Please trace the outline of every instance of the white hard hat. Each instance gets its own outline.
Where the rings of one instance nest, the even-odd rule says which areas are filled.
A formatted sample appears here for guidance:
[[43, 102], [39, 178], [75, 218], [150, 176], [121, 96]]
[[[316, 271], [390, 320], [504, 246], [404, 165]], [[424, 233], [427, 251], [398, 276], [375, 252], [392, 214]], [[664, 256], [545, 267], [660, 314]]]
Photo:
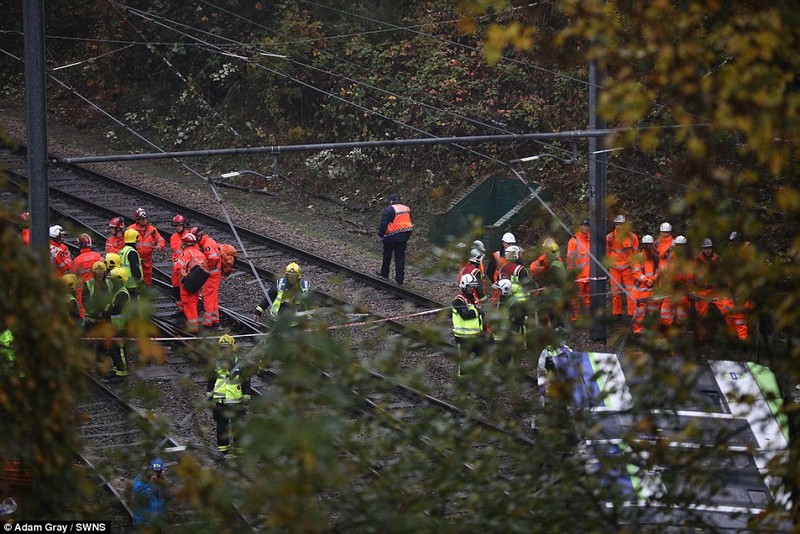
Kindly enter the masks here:
[[470, 262], [476, 263], [480, 263], [483, 259], [484, 255], [483, 252], [475, 248], [471, 249], [470, 254], [468, 260]]
[[59, 237], [63, 233], [63, 229], [62, 226], [58, 225], [54, 225], [50, 227], [49, 232], [49, 236], [54, 239]]
[[478, 280], [474, 275], [470, 274], [464, 274], [459, 281], [459, 288], [462, 290], [466, 290], [470, 287], [478, 287]]
[[674, 240], [673, 243], [679, 245], [684, 245], [688, 242], [687, 241], [686, 237], [682, 235], [678, 235]]
[[516, 243], [516, 241], [515, 237], [512, 233], [508, 232], [502, 236], [502, 242], [507, 243]]
[[480, 240], [474, 240], [472, 244], [472, 248], [477, 250], [482, 253], [485, 253], [485, 247], [484, 243]]
[[616, 223], [624, 223], [626, 222], [626, 218], [624, 215], [620, 214], [615, 217], [613, 222]]
[[735, 241], [738, 237], [739, 236], [738, 232], [734, 231], [730, 233], [729, 238], [730, 241]]
[[652, 235], [644, 235], [642, 238], [641, 243], [644, 244], [654, 244], [654, 239]]
[[709, 238], [704, 238], [703, 242], [702, 243], [702, 247], [700, 248], [706, 248], [713, 247], [713, 243], [711, 239]]
[[493, 284], [493, 287], [499, 290], [503, 296], [507, 296], [511, 294], [513, 285], [510, 279], [501, 279], [495, 284]]
[[660, 226], [659, 231], [662, 232], [671, 232], [672, 228], [671, 224], [667, 222], [663, 222]]
[[515, 245], [511, 245], [505, 249], [504, 254], [505, 258], [510, 261], [516, 261], [519, 257], [521, 249]]

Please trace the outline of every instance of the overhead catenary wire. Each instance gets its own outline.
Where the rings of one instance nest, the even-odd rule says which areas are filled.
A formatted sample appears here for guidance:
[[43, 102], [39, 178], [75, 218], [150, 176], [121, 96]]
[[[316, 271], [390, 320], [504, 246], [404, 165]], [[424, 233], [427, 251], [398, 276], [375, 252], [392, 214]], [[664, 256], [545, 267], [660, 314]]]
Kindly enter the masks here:
[[[78, 92], [68, 84], [51, 74], [47, 76], [80, 99], [92, 108], [99, 112], [152, 148], [163, 152], [163, 150], [155, 144], [122, 121], [118, 119], [90, 100]], [[221, 202], [221, 197], [217, 196], [218, 201], [235, 236], [242, 249], [244, 255], [254, 272], [255, 277], [265, 296], [269, 301], [269, 295], [260, 277], [257, 273], [247, 250], [238, 235], [230, 217]], [[201, 179], [205, 180], [204, 176], [180, 160], [176, 162], [188, 171]], [[1, 52], [21, 62], [22, 59], [1, 48]], [[218, 195], [217, 189], [211, 188], [215, 195]]]
[[[297, 78], [275, 68], [271, 68], [258, 62], [253, 61], [246, 57], [237, 55], [232, 56], [225, 51], [225, 55], [239, 59], [255, 67], [288, 79], [293, 82], [323, 94], [328, 97], [335, 99], [362, 110], [366, 113], [380, 117], [386, 120], [425, 135], [432, 137], [436, 136], [424, 130], [398, 120], [360, 104], [346, 99], [335, 93], [322, 89]], [[223, 53], [218, 45], [205, 41], [200, 38], [162, 24], [163, 27], [204, 44], [219, 53]], [[496, 158], [456, 144], [457, 147], [482, 158], [502, 165], [502, 161]], [[126, 10], [141, 16], [147, 20], [152, 20], [152, 16], [131, 7], [124, 6]], [[308, 68], [309, 66], [294, 60], [290, 60], [299, 65]], [[121, 6], [123, 5], [113, 0], [107, 0]], [[181, 23], [174, 23], [182, 27], [188, 26]], [[244, 47], [245, 43], [237, 43]], [[196, 30], [206, 34], [203, 30]], [[418, 104], [422, 103], [414, 101]]]

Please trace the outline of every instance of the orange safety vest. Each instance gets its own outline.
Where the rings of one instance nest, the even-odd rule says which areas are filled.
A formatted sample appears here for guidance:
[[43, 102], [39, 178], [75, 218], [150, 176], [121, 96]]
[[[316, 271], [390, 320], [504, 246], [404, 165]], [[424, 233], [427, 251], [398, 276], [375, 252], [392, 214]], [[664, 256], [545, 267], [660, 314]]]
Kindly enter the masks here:
[[386, 231], [385, 236], [390, 236], [399, 233], [412, 231], [413, 225], [411, 221], [410, 210], [408, 206], [401, 204], [392, 204], [391, 206], [395, 212], [395, 215], [393, 219], [388, 225]]

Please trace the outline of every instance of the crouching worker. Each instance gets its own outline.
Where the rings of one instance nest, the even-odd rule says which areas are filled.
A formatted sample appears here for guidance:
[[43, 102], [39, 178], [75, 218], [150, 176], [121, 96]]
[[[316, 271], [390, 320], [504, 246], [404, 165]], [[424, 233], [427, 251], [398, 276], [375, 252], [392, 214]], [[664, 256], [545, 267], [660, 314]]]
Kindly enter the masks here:
[[292, 262], [285, 267], [285, 275], [271, 286], [268, 291], [268, 297], [265, 297], [255, 309], [253, 318], [256, 322], [260, 321], [262, 315], [268, 307], [272, 320], [278, 320], [282, 318], [287, 318], [292, 326], [297, 326], [299, 322], [298, 317], [300, 313], [310, 310], [310, 283], [302, 277], [302, 272], [298, 263]]
[[252, 392], [249, 376], [243, 376], [242, 362], [236, 354], [236, 346], [235, 339], [226, 333], [218, 339], [219, 351], [214, 363], [214, 373], [209, 375], [208, 386], [208, 392], [213, 403], [213, 417], [216, 423], [216, 430], [217, 450], [221, 453], [227, 455], [235, 444], [235, 435], [246, 413], [246, 406], [250, 400]]
[[171, 498], [167, 480], [167, 470], [163, 462], [159, 457], [151, 460], [145, 472], [138, 474], [133, 480], [133, 525], [140, 532], [161, 532], [166, 521], [167, 511], [167, 503]]

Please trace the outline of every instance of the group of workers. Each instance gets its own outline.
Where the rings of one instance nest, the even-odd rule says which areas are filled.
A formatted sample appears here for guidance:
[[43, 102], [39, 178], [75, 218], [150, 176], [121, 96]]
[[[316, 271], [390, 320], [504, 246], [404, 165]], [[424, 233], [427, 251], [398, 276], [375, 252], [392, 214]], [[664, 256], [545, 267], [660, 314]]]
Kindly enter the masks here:
[[[730, 284], [725, 284], [722, 264], [710, 238], [703, 238], [698, 256], [690, 258], [687, 249], [687, 239], [681, 235], [673, 237], [671, 223], [661, 223], [657, 239], [648, 234], [640, 239], [630, 228], [630, 224], [624, 214], [614, 217], [614, 228], [606, 237], [606, 259], [614, 318], [622, 318], [627, 311], [633, 335], [641, 335], [647, 323], [666, 330], [674, 326], [687, 326], [693, 310], [697, 322], [695, 326], [699, 340], [708, 339], [708, 328], [705, 320], [712, 305], [718, 309], [732, 334], [742, 341], [748, 340], [747, 310], [752, 308], [751, 303], [738, 301]], [[575, 322], [590, 312], [590, 235], [589, 220], [583, 220], [566, 245], [566, 262], [562, 259], [560, 247], [552, 238], [545, 239], [540, 249], [540, 255], [526, 267], [514, 235], [510, 232], [503, 235], [501, 245], [484, 264], [485, 248], [481, 241], [473, 242], [467, 261], [460, 269], [457, 278], [459, 289], [452, 303], [453, 334], [459, 347], [459, 363], [465, 353], [479, 354], [486, 341], [507, 335], [487, 324], [484, 311], [487, 306], [504, 308], [507, 315], [504, 331], [523, 334], [532, 308], [539, 324], [558, 329], [565, 325], [566, 310], [561, 305], [562, 291], [571, 283], [575, 284], [570, 310], [570, 321]], [[536, 306], [531, 307], [524, 303], [535, 298]], [[653, 321], [646, 322], [647, 315], [653, 316]], [[732, 244], [737, 233], [731, 234]]]
[[[747, 312], [753, 305], [736, 296], [736, 292], [710, 237], [703, 238], [699, 246], [700, 252], [692, 258], [689, 253], [687, 239], [684, 235], [672, 236], [672, 224], [666, 222], [660, 223], [658, 236], [643, 235], [641, 239], [631, 230], [629, 220], [623, 215], [617, 215], [614, 220], [614, 230], [606, 236], [607, 254], [611, 261], [609, 269], [612, 298], [612, 313], [619, 319], [626, 313], [631, 318], [633, 334], [641, 334], [645, 326], [645, 318], [649, 314], [656, 318], [650, 323], [664, 329], [687, 326], [693, 311], [696, 319], [694, 327], [700, 341], [708, 340], [708, 327], [706, 319], [712, 305], [719, 311], [731, 334], [741, 341], [747, 341], [749, 336]], [[730, 245], [736, 248], [738, 234], [734, 231], [730, 236]]]

